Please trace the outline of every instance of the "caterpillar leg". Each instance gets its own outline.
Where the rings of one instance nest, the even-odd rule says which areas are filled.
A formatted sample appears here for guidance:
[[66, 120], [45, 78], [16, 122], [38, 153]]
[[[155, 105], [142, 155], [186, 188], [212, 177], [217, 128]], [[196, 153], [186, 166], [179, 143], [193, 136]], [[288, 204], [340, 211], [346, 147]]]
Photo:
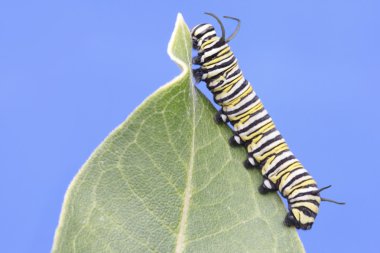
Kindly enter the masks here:
[[198, 83], [201, 81], [202, 81], [203, 72], [202, 72], [201, 68], [197, 68], [199, 69], [193, 69], [192, 71], [194, 78], [197, 84]]
[[233, 135], [231, 138], [230, 136], [229, 143], [231, 146], [236, 146], [243, 145], [244, 143], [242, 139], [237, 135]]
[[292, 226], [296, 225], [297, 223], [297, 222], [293, 215], [289, 212], [288, 212], [284, 220], [284, 224], [289, 227]]
[[288, 226], [289, 227], [293, 226], [297, 228], [298, 229], [302, 228], [300, 229], [308, 230], [312, 228], [312, 223], [304, 224], [304, 225], [299, 222], [293, 215], [291, 212], [288, 212], [284, 220], [284, 225]]
[[265, 194], [269, 192], [277, 191], [277, 189], [275, 185], [269, 180], [268, 179], [264, 179], [262, 184], [260, 185], [258, 189], [261, 194]]
[[258, 165], [253, 157], [248, 154], [248, 156], [247, 160], [243, 161], [245, 162], [243, 163], [245, 168], [248, 169], [253, 169], [257, 167]]
[[192, 63], [198, 65], [202, 64], [201, 63], [201, 57], [198, 55], [192, 58]]
[[220, 109], [215, 115], [214, 119], [217, 124], [219, 124], [226, 123], [228, 120], [227, 116], [223, 113], [222, 109]]

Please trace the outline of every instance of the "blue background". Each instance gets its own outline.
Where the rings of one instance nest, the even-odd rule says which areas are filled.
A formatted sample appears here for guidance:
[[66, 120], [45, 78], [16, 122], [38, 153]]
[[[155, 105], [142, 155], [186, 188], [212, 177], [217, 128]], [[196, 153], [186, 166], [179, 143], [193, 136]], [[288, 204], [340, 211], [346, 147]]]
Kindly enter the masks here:
[[[203, 15], [203, 11], [239, 17], [242, 21], [241, 31], [231, 44], [246, 77], [250, 80], [294, 152], [322, 186], [334, 184], [323, 196], [348, 202], [346, 207], [323, 203], [317, 222], [311, 231], [299, 232], [307, 252], [378, 252], [379, 226], [379, 201], [378, 188], [380, 172], [378, 161], [379, 155], [380, 30], [380, 1], [326, 1], [235, 1], [143, 1], [14, 1], [0, 2], [0, 163], [1, 173], [0, 196], [0, 252], [49, 252], [66, 188], [80, 167], [111, 130], [119, 124], [148, 96], [179, 73], [177, 66], [168, 59], [166, 49], [178, 12], [182, 12], [186, 21], [190, 27], [203, 22], [214, 22], [210, 17]], [[234, 29], [235, 22], [225, 20], [227, 33]]]

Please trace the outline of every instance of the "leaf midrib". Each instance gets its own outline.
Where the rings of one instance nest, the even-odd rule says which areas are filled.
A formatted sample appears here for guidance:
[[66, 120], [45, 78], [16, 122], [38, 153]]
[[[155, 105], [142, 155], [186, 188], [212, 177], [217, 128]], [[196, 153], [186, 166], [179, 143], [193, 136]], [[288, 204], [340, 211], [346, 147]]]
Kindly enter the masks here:
[[[184, 251], [185, 247], [185, 234], [187, 227], [187, 223], [189, 215], [189, 211], [190, 203], [192, 195], [192, 179], [194, 166], [195, 148], [195, 133], [196, 135], [195, 128], [196, 123], [195, 116], [196, 111], [195, 108], [195, 87], [190, 87], [192, 92], [191, 96], [192, 100], [192, 129], [191, 150], [190, 154], [189, 167], [187, 173], [186, 181], [186, 185], [184, 193], [183, 204], [183, 209], [180, 222], [179, 232], [177, 238], [176, 244], [175, 253], [180, 253]], [[184, 41], [186, 53], [187, 56], [191, 55], [188, 51], [186, 36], [181, 36]], [[187, 66], [191, 70], [191, 60], [189, 58]], [[192, 84], [191, 75], [188, 75], [190, 85]], [[182, 26], [182, 31], [184, 34], [184, 29]]]

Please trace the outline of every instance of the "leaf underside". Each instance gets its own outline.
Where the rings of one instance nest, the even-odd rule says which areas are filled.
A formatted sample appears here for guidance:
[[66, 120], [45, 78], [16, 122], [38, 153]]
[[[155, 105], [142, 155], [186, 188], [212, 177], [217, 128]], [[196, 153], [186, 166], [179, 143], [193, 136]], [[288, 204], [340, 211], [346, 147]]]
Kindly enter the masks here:
[[304, 252], [303, 247], [294, 228], [288, 228], [282, 224], [286, 211], [280, 199], [276, 194], [260, 195], [257, 190], [262, 178], [258, 171], [248, 171], [241, 165], [246, 156], [245, 148], [231, 148], [227, 143], [232, 131], [225, 125], [218, 126], [212, 121], [216, 110], [211, 104], [194, 86], [191, 75], [191, 41], [188, 28], [180, 13], [168, 47], [169, 56], [181, 67], [181, 74], [150, 96], [118, 127], [114, 130], [94, 152], [75, 177], [66, 194], [59, 223], [54, 240], [52, 252], [231, 252]]

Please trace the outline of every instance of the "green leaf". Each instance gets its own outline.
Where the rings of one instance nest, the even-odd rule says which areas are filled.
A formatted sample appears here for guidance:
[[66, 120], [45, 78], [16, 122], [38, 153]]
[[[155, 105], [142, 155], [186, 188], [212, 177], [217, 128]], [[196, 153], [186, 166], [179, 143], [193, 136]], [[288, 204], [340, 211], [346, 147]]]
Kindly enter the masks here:
[[216, 111], [209, 101], [197, 90], [192, 82], [191, 69], [191, 41], [188, 28], [180, 13], [168, 48], [169, 56], [181, 67], [181, 74], [149, 97], [118, 127], [110, 134], [91, 156], [73, 180], [66, 194], [60, 219], [53, 246], [52, 252], [231, 252], [304, 252], [303, 248], [294, 228], [285, 227], [282, 222], [287, 212], [277, 194], [260, 195], [257, 190], [262, 178], [258, 171], [248, 171], [241, 165], [247, 154], [243, 148], [231, 148], [227, 143], [232, 131], [225, 125], [218, 126], [212, 121]]

